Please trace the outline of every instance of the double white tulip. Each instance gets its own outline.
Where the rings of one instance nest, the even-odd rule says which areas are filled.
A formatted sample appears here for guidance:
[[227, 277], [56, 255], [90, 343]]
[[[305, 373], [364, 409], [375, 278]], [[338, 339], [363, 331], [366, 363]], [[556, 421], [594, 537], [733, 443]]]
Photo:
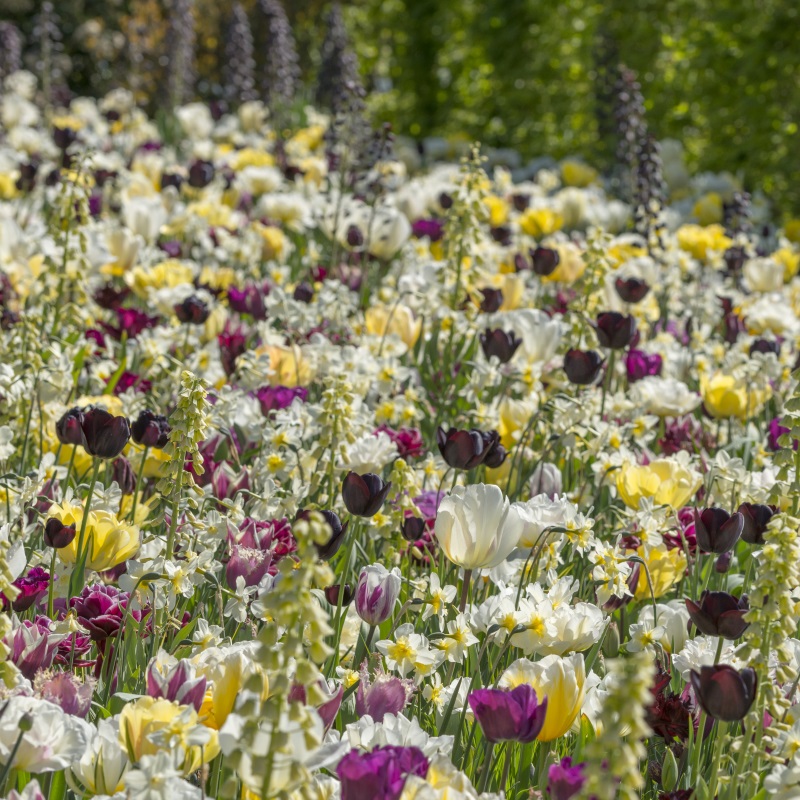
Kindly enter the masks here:
[[466, 570], [489, 569], [499, 565], [517, 545], [525, 525], [519, 505], [510, 503], [497, 486], [489, 484], [471, 484], [465, 487], [459, 486], [441, 500], [435, 524], [434, 533], [444, 554], [450, 561]]

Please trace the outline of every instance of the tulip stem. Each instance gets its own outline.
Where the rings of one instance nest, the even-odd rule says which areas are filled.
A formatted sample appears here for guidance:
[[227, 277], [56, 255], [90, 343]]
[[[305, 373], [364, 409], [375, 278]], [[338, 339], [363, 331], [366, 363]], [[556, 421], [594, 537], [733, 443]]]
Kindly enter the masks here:
[[500, 787], [501, 791], [505, 791], [510, 771], [513, 752], [512, 741], [507, 741], [505, 749], [505, 760], [502, 778], [501, 780]]
[[488, 743], [487, 748], [486, 756], [482, 773], [479, 793], [482, 794], [486, 791], [488, 780], [492, 765], [494, 752], [495, 743]]
[[609, 357], [602, 393], [600, 414], [601, 420], [603, 417], [607, 394], [610, 393], [615, 363], [615, 351], [611, 350]]
[[57, 551], [54, 546], [51, 558], [50, 571], [50, 579], [48, 589], [48, 603], [47, 607], [48, 611], [48, 616], [52, 621], [53, 617], [54, 585], [56, 560]]
[[717, 720], [717, 734], [713, 756], [711, 762], [711, 771], [709, 789], [709, 797], [713, 798], [716, 797], [716, 792], [722, 755], [722, 747], [727, 738], [728, 723]]
[[85, 541], [85, 534], [87, 527], [91, 506], [91, 502], [98, 476], [101, 463], [101, 459], [95, 458], [93, 464], [93, 470], [87, 495], [84, 504], [81, 524], [76, 552], [76, 563], [70, 578], [70, 596], [74, 596], [80, 588], [79, 585], [83, 583], [84, 577], [86, 559], [83, 555], [83, 549]]
[[465, 570], [462, 585], [459, 607], [459, 612], [463, 613], [465, 609], [469, 594], [472, 570]]
[[135, 515], [137, 506], [137, 502], [143, 475], [146, 460], [148, 452], [148, 446], [145, 446], [143, 452], [137, 476], [132, 502], [131, 521], [135, 525]]

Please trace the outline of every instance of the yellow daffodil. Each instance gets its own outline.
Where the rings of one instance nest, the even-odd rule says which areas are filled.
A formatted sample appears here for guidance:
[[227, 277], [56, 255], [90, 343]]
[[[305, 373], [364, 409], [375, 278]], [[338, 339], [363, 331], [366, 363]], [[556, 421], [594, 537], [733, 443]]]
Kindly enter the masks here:
[[596, 181], [598, 174], [597, 170], [582, 162], [575, 160], [565, 160], [561, 166], [561, 176], [565, 185], [579, 188], [588, 186]]

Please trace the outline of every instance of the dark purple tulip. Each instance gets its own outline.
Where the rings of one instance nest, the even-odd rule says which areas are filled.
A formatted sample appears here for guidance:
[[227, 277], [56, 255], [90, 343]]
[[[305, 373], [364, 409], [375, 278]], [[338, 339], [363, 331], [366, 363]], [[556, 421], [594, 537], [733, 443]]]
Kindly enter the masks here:
[[744, 620], [744, 616], [749, 610], [749, 603], [746, 595], [739, 599], [725, 592], [717, 591], [703, 591], [699, 604], [689, 599], [685, 600], [686, 607], [692, 621], [701, 633], [710, 636], [718, 636], [732, 640], [739, 638], [750, 624]]
[[136, 476], [130, 463], [124, 456], [120, 456], [113, 461], [112, 476], [120, 488], [122, 495], [132, 495], [136, 488]]
[[[319, 557], [324, 560], [328, 560], [333, 557], [340, 548], [345, 538], [346, 532], [349, 525], [349, 521], [342, 524], [337, 514], [329, 510], [323, 510], [316, 512], [321, 514], [332, 531], [327, 543], [315, 545]], [[299, 519], [307, 519], [310, 513], [309, 511], [302, 511], [297, 515]]]
[[424, 453], [425, 445], [420, 431], [415, 428], [408, 428], [402, 427], [395, 430], [384, 424], [375, 429], [375, 435], [384, 432], [396, 446], [400, 457], [406, 460], [420, 456]]
[[191, 295], [182, 302], [174, 306], [174, 311], [180, 322], [198, 325], [204, 324], [209, 317], [210, 311], [207, 304], [197, 296]]
[[482, 296], [482, 300], [480, 304], [480, 311], [487, 313], [493, 313], [499, 310], [503, 302], [503, 295], [502, 290], [487, 287], [479, 290]]
[[714, 569], [717, 574], [726, 574], [730, 568], [732, 557], [732, 552], [728, 550], [728, 552], [718, 555], [714, 563]]
[[232, 329], [226, 326], [225, 332], [219, 334], [217, 338], [220, 350], [220, 358], [226, 375], [231, 376], [235, 371], [237, 359], [247, 350], [247, 338], [242, 328]]
[[243, 289], [239, 289], [235, 287], [230, 287], [227, 291], [228, 304], [233, 311], [250, 314], [254, 319], [261, 320], [266, 319], [266, 310], [264, 302], [264, 298], [269, 292], [269, 286], [260, 287], [250, 284]]
[[377, 723], [382, 722], [386, 714], [398, 714], [405, 708], [413, 690], [413, 684], [394, 676], [383, 674], [378, 674], [372, 683], [365, 669], [362, 673], [356, 694], [355, 705], [357, 715], [361, 717], [368, 715]]
[[723, 259], [725, 262], [727, 271], [732, 274], [736, 274], [740, 273], [747, 259], [744, 249], [740, 246], [734, 246], [727, 249], [723, 254]]
[[82, 445], [90, 455], [105, 459], [114, 459], [120, 454], [129, 441], [131, 433], [128, 419], [123, 416], [116, 416], [98, 407], [90, 407], [84, 411], [81, 423], [82, 437]]
[[277, 410], [281, 410], [290, 406], [293, 402], [295, 398], [300, 398], [301, 402], [306, 402], [308, 395], [308, 390], [303, 387], [267, 386], [259, 389], [256, 393], [256, 398], [259, 402], [262, 414], [266, 417], [270, 416], [271, 412]]
[[214, 179], [215, 171], [213, 164], [207, 161], [201, 160], [197, 160], [190, 165], [188, 181], [189, 185], [194, 188], [204, 188]]
[[714, 507], [705, 509], [701, 513], [695, 508], [694, 515], [697, 544], [703, 552], [721, 554], [727, 552], [733, 548], [741, 535], [744, 524], [744, 516], [736, 511], [732, 516], [722, 509]]
[[725, 315], [723, 319], [724, 337], [725, 341], [730, 344], [735, 343], [740, 335], [745, 332], [746, 328], [743, 319], [735, 313], [732, 312]]
[[635, 304], [641, 301], [648, 293], [650, 288], [648, 284], [643, 280], [633, 277], [625, 279], [618, 277], [615, 281], [615, 288], [621, 299], [626, 303]]
[[627, 374], [629, 382], [634, 382], [642, 379], [648, 376], [655, 376], [660, 375], [662, 369], [663, 363], [662, 357], [657, 353], [649, 354], [637, 349], [632, 349], [627, 353], [625, 361]]
[[313, 289], [310, 284], [303, 282], [298, 284], [293, 293], [293, 299], [299, 302], [310, 303], [314, 295]]
[[82, 435], [81, 425], [83, 418], [83, 412], [80, 408], [74, 407], [64, 414], [56, 423], [56, 429], [57, 437], [62, 444], [67, 445], [81, 445], [83, 440]]
[[44, 541], [47, 546], [59, 549], [67, 546], [74, 540], [76, 533], [75, 525], [65, 526], [58, 518], [51, 518], [46, 521], [44, 532]]
[[370, 473], [361, 476], [351, 470], [346, 476], [343, 483], [342, 496], [347, 510], [354, 515], [368, 518], [374, 516], [381, 508], [391, 487], [391, 482], [385, 482], [377, 475]]
[[533, 272], [540, 276], [548, 276], [553, 273], [560, 262], [560, 255], [558, 251], [550, 248], [540, 246], [529, 251], [532, 259]]
[[350, 225], [346, 233], [346, 240], [349, 247], [356, 248], [363, 246], [364, 242], [364, 237], [360, 228], [355, 225]]
[[24, 575], [13, 581], [13, 585], [18, 589], [18, 595], [12, 602], [12, 608], [17, 613], [21, 613], [29, 609], [41, 597], [47, 592], [50, 582], [50, 574], [40, 567], [33, 567]]
[[565, 757], [557, 764], [550, 765], [548, 772], [547, 794], [550, 800], [570, 800], [574, 797], [578, 796], [585, 782], [585, 766], [583, 762], [573, 765], [571, 757]]
[[512, 234], [511, 229], [507, 226], [501, 226], [497, 227], [493, 227], [489, 230], [493, 240], [504, 247], [510, 246], [512, 242]]
[[[89, 633], [92, 641], [100, 641], [107, 638], [116, 638], [123, 620], [129, 599], [129, 594], [113, 586], [95, 585], [84, 588], [79, 596], [74, 597], [69, 600], [69, 607], [75, 610], [79, 622]], [[142, 611], [131, 611], [131, 616], [138, 621], [142, 618]]]
[[183, 175], [177, 172], [163, 172], [161, 179], [161, 189], [163, 190], [169, 187], [173, 187], [179, 191], [184, 181]]
[[521, 272], [526, 271], [531, 268], [526, 258], [523, 254], [518, 252], [514, 256], [514, 267], [516, 272]]
[[741, 538], [749, 544], [763, 544], [763, 535], [772, 516], [777, 513], [778, 509], [774, 506], [760, 504], [742, 503], [738, 509], [744, 520]]
[[143, 410], [131, 426], [132, 437], [135, 442], [146, 447], [161, 449], [168, 443], [171, 428], [165, 416], [156, 414], [149, 410]]
[[[324, 595], [326, 600], [331, 606], [338, 607], [339, 603], [339, 593], [341, 589], [341, 584], [336, 584], [324, 588]], [[353, 600], [355, 596], [355, 591], [350, 584], [345, 584], [341, 604], [343, 608], [348, 606]]]
[[495, 469], [503, 464], [507, 456], [507, 452], [501, 443], [498, 432], [494, 430], [482, 433], [485, 445], [483, 462], [488, 468]]
[[589, 385], [596, 381], [601, 371], [604, 361], [596, 351], [583, 351], [575, 349], [569, 349], [564, 357], [564, 369], [568, 379], [572, 383], [578, 385]]
[[421, 538], [424, 532], [426, 525], [425, 520], [421, 518], [413, 516], [407, 516], [404, 520], [401, 529], [401, 534], [406, 541], [415, 542]]
[[468, 696], [468, 701], [486, 739], [490, 742], [515, 741], [525, 743], [533, 742], [540, 732], [544, 724], [547, 706], [547, 697], [538, 703], [536, 690], [528, 684], [522, 684], [509, 691], [498, 689], [477, 689]]
[[446, 431], [441, 425], [437, 430], [437, 445], [444, 460], [451, 468], [467, 470], [471, 469], [483, 462], [485, 443], [481, 432], [475, 429], [469, 430], [460, 430], [452, 428]]
[[529, 207], [530, 201], [530, 195], [519, 193], [514, 193], [511, 198], [514, 209], [521, 213]]
[[711, 718], [728, 722], [739, 721], [746, 715], [755, 699], [757, 683], [757, 676], [753, 669], [745, 668], [740, 671], [729, 665], [721, 664], [710, 666], [702, 666], [699, 671], [692, 670], [690, 674], [691, 683], [698, 702]]
[[621, 314], [617, 312], [602, 312], [596, 319], [595, 328], [600, 345], [610, 349], [623, 349], [631, 343], [636, 329], [636, 321], [634, 317]]
[[776, 340], [771, 340], [760, 338], [752, 342], [749, 349], [749, 355], [752, 356], [756, 353], [766, 354], [771, 353], [778, 355], [780, 354], [780, 343]]
[[517, 338], [513, 331], [507, 332], [500, 329], [491, 330], [487, 328], [485, 333], [480, 334], [480, 343], [483, 351], [487, 359], [495, 357], [502, 363], [508, 363], [522, 343], [521, 339]]
[[383, 746], [365, 753], [352, 749], [339, 763], [336, 770], [341, 786], [341, 800], [399, 800], [409, 774], [424, 778], [428, 771], [429, 763], [422, 751], [415, 747]]
[[444, 229], [444, 223], [435, 219], [421, 219], [412, 223], [412, 233], [415, 238], [419, 238], [428, 237], [431, 242], [439, 241], [443, 237]]

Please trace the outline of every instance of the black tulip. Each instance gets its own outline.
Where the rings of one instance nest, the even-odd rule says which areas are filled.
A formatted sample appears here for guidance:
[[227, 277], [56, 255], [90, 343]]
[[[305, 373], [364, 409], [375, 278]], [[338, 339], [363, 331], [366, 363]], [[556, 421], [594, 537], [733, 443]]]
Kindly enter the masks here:
[[777, 507], [760, 504], [743, 503], [739, 506], [738, 511], [743, 516], [743, 526], [741, 536], [742, 539], [749, 544], [763, 544], [763, 536], [767, 528], [769, 522], [773, 515], [777, 513]]
[[570, 382], [577, 385], [588, 385], [593, 383], [597, 380], [604, 362], [600, 355], [595, 351], [583, 351], [575, 349], [569, 349], [564, 357], [564, 369]]
[[507, 451], [500, 442], [499, 433], [495, 430], [481, 433], [484, 440], [484, 448], [483, 463], [490, 468], [495, 469], [502, 465], [507, 456]]
[[776, 355], [780, 355], [780, 345], [779, 341], [760, 338], [752, 342], [749, 349], [749, 355], [752, 356], [756, 353], [766, 354], [773, 353]]
[[631, 343], [636, 329], [636, 321], [634, 317], [621, 314], [617, 312], [603, 312], [597, 316], [595, 328], [600, 345], [610, 349], [623, 349]]
[[210, 312], [207, 304], [197, 296], [191, 295], [182, 302], [174, 306], [174, 311], [180, 322], [201, 325], [208, 319]]
[[71, 525], [65, 526], [58, 518], [51, 518], [47, 520], [44, 529], [44, 542], [47, 546], [59, 549], [68, 546], [74, 539], [76, 535], [76, 529], [75, 525]]
[[131, 426], [132, 438], [137, 444], [158, 449], [162, 449], [168, 442], [171, 428], [165, 416], [156, 414], [149, 410], [143, 410]]
[[[341, 586], [340, 584], [325, 587], [324, 592], [326, 600], [331, 606], [339, 607], [339, 594]], [[349, 606], [355, 595], [355, 589], [349, 584], [345, 584], [341, 605], [343, 608]]]
[[419, 540], [423, 535], [425, 528], [425, 520], [418, 517], [409, 516], [404, 519], [401, 530], [401, 534], [405, 540], [413, 543]]
[[116, 481], [123, 495], [131, 495], [135, 492], [136, 486], [136, 477], [129, 461], [123, 456], [119, 456], [114, 460], [112, 474], [114, 482]]
[[519, 212], [524, 212], [528, 208], [530, 201], [530, 196], [525, 194], [514, 193], [511, 198], [515, 209]]
[[214, 179], [215, 171], [213, 164], [204, 160], [197, 160], [190, 165], [188, 181], [189, 185], [194, 188], [204, 188]]
[[313, 289], [307, 282], [303, 282], [298, 284], [293, 293], [293, 299], [299, 302], [310, 303], [313, 298]]
[[451, 196], [446, 192], [442, 192], [439, 196], [439, 204], [443, 210], [447, 210], [451, 208], [453, 204], [453, 200]]
[[686, 598], [685, 605], [692, 621], [701, 633], [710, 636], [720, 636], [726, 639], [734, 640], [740, 637], [750, 624], [743, 619], [749, 609], [749, 603], [746, 595], [739, 599], [725, 592], [719, 591], [702, 591], [699, 604]]
[[[323, 516], [331, 530], [331, 534], [328, 540], [323, 544], [316, 544], [315, 546], [320, 559], [329, 560], [338, 552], [344, 540], [349, 525], [349, 521], [342, 524], [338, 516], [333, 512], [329, 510], [323, 510], [318, 512]], [[303, 511], [298, 514], [298, 519], [307, 519], [310, 513], [309, 511]]]
[[161, 185], [162, 190], [171, 186], [178, 190], [180, 189], [184, 179], [182, 175], [178, 173], [169, 172], [162, 174]]
[[66, 445], [77, 445], [82, 444], [83, 438], [81, 425], [83, 418], [83, 412], [80, 408], [74, 407], [64, 414], [56, 423], [56, 433], [60, 443]]
[[534, 273], [543, 277], [551, 275], [560, 263], [560, 255], [558, 251], [554, 249], [541, 246], [530, 250]]
[[522, 253], [516, 253], [514, 256], [514, 266], [516, 272], [521, 272], [530, 269], [530, 265]]
[[460, 430], [453, 428], [446, 430], [440, 426], [437, 430], [437, 445], [444, 460], [451, 468], [466, 470], [472, 469], [483, 462], [486, 443], [480, 431], [476, 430]]
[[350, 225], [347, 230], [346, 235], [346, 240], [348, 245], [353, 248], [358, 248], [364, 245], [364, 237], [360, 228], [355, 225]]
[[115, 416], [101, 408], [91, 407], [83, 412], [82, 427], [82, 444], [89, 454], [104, 459], [113, 459], [120, 455], [130, 438], [131, 433], [128, 419], [123, 416]]
[[479, 290], [483, 297], [483, 298], [480, 304], [480, 310], [485, 313], [492, 313], [498, 311], [503, 302], [503, 294], [500, 289], [484, 288]]
[[744, 526], [744, 516], [737, 511], [732, 515], [720, 508], [713, 507], [705, 509], [701, 512], [695, 509], [694, 514], [696, 539], [698, 545], [703, 552], [720, 554], [725, 553], [732, 549], [740, 537]]
[[752, 705], [756, 695], [757, 679], [755, 671], [751, 668], [745, 668], [740, 671], [727, 664], [710, 665], [702, 666], [699, 672], [692, 669], [690, 676], [693, 689], [699, 704], [708, 715], [714, 719], [730, 722], [742, 720]]
[[350, 470], [344, 480], [342, 490], [343, 500], [348, 511], [354, 515], [368, 518], [374, 516], [381, 508], [391, 487], [391, 482], [385, 482], [378, 476], [372, 473], [367, 473], [361, 476]]
[[625, 279], [618, 277], [615, 281], [615, 287], [617, 292], [622, 300], [627, 303], [635, 304], [641, 301], [649, 292], [649, 285], [643, 280], [633, 277]]
[[485, 333], [480, 334], [480, 343], [487, 360], [494, 356], [502, 363], [508, 363], [522, 343], [521, 339], [517, 338], [513, 331], [506, 332], [500, 329], [491, 330], [487, 328]]

